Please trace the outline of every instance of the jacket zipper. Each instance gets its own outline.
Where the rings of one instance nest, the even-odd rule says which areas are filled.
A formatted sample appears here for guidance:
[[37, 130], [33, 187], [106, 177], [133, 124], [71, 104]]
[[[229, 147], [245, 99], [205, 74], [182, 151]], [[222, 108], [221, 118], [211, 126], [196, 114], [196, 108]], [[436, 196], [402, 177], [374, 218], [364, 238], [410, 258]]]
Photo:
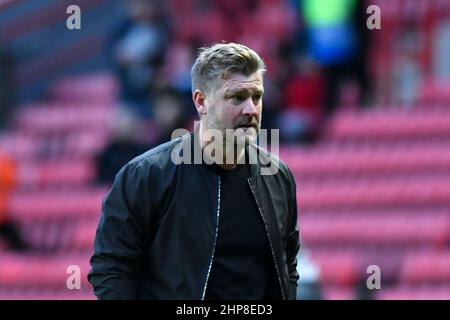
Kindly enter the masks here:
[[206, 299], [205, 298], [206, 291], [212, 265], [214, 257], [216, 244], [217, 240], [218, 231], [219, 223], [220, 210], [221, 192], [221, 180], [219, 176], [218, 183], [218, 203], [217, 207], [216, 224], [216, 228], [212, 252], [207, 274], [206, 276], [206, 280], [204, 286], [202, 296], [202, 300]]
[[257, 200], [256, 195], [249, 180], [247, 180], [253, 195], [263, 222], [265, 228], [272, 254], [275, 266], [276, 271], [277, 273], [280, 286], [280, 288], [283, 300], [287, 299], [286, 298], [285, 295], [283, 291], [283, 287], [282, 283], [278, 266], [276, 260], [275, 253], [273, 247], [272, 242], [270, 238], [266, 222], [262, 213], [262, 211]]

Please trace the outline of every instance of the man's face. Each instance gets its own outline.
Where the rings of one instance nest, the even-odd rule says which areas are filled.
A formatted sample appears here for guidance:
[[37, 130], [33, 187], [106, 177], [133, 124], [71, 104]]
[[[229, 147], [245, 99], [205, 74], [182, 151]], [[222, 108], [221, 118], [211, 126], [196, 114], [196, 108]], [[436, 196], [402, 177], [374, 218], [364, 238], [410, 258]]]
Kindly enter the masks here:
[[234, 129], [232, 130], [242, 129], [245, 133], [245, 137], [248, 137], [251, 143], [255, 142], [260, 129], [262, 108], [263, 82], [260, 72], [256, 72], [248, 76], [242, 74], [234, 73], [230, 74], [226, 79], [220, 79], [216, 80], [215, 87], [206, 97], [205, 102], [206, 112], [204, 124], [206, 129], [219, 129], [225, 138], [226, 129]]

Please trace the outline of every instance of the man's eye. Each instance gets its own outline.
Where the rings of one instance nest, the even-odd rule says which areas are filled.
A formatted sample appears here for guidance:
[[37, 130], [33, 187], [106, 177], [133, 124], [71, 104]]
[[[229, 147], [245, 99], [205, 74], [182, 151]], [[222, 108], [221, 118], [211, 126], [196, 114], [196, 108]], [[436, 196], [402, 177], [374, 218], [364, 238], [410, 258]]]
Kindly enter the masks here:
[[254, 97], [253, 95], [253, 100], [257, 102], [261, 100], [262, 96], [263, 95], [255, 95]]
[[233, 101], [231, 102], [238, 103], [242, 102], [246, 99], [244, 97], [240, 96], [232, 96], [230, 99]]

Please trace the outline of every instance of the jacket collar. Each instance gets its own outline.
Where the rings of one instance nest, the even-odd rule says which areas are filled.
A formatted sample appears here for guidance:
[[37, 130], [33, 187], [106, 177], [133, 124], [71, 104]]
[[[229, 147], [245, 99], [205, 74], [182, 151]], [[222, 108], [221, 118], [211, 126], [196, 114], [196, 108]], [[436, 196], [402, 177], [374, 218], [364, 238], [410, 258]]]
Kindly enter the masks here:
[[[246, 157], [246, 161], [248, 161], [248, 155], [250, 151], [255, 152], [256, 157], [257, 161], [250, 164], [250, 179], [260, 175], [260, 158], [259, 156], [261, 152], [255, 144], [250, 145], [246, 145], [245, 148]], [[203, 165], [207, 165], [203, 162], [203, 152], [200, 145], [199, 136], [199, 125], [194, 130], [194, 131], [190, 133], [190, 138], [191, 154], [193, 158], [195, 154], [201, 155], [201, 161]]]

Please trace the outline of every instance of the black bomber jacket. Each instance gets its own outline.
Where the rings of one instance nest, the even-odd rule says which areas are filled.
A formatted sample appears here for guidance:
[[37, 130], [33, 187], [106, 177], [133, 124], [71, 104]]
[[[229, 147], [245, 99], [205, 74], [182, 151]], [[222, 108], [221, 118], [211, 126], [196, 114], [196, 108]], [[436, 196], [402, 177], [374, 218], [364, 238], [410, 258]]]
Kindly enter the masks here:
[[[152, 149], [132, 160], [119, 171], [111, 188], [103, 200], [102, 212], [96, 234], [94, 249], [88, 278], [98, 299], [176, 299], [197, 300], [204, 299], [213, 260], [217, 235], [219, 227], [221, 178], [201, 164], [175, 163], [172, 155], [183, 156], [184, 150], [195, 150], [198, 146], [195, 134], [191, 133]], [[246, 148], [258, 151], [257, 164], [251, 164], [251, 175], [248, 182], [266, 229], [283, 299], [295, 299], [298, 278], [296, 257], [300, 247], [297, 219], [296, 186], [294, 178], [287, 166], [278, 157], [255, 145]], [[262, 168], [275, 168], [275, 175], [262, 174]]]

